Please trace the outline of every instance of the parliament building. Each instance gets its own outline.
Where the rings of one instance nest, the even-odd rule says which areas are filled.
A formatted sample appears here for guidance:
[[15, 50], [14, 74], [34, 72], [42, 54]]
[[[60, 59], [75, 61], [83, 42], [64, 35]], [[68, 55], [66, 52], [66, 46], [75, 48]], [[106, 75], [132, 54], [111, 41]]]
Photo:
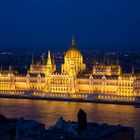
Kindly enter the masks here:
[[26, 95], [43, 97], [68, 98], [96, 99], [104, 100], [135, 101], [140, 97], [140, 74], [133, 73], [123, 73], [120, 65], [118, 61], [114, 64], [102, 63], [94, 63], [92, 70], [92, 72], [88, 73], [87, 72], [86, 64], [83, 62], [83, 58], [82, 54], [75, 44], [74, 38], [73, 36], [71, 48], [66, 51], [64, 58], [64, 62], [61, 66], [61, 72], [56, 71], [56, 65], [54, 59], [49, 50], [48, 53], [47, 60], [43, 59], [40, 63], [35, 63], [32, 57], [32, 63], [26, 75], [17, 74], [10, 66], [8, 71], [1, 70], [0, 75], [0, 95]]

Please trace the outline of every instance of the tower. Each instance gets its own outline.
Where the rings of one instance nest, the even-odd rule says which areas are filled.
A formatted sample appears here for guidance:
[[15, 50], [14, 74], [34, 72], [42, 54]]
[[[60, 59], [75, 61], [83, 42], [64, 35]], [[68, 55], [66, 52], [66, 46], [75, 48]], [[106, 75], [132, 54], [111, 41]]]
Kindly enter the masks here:
[[31, 62], [33, 66], [34, 64], [34, 55], [32, 53], [32, 62]]
[[133, 65], [132, 67], [132, 74], [136, 73], [135, 72], [135, 69]]
[[73, 33], [72, 40], [72, 47], [75, 48], [76, 46], [74, 36], [74, 35]]
[[52, 54], [52, 59], [53, 71], [56, 71], [56, 66], [55, 61], [54, 54]]
[[71, 48], [68, 49], [64, 57], [64, 65], [63, 63], [61, 69], [62, 73], [65, 73], [69, 75], [72, 75], [72, 73], [75, 75], [77, 75], [82, 72], [86, 69], [86, 66], [83, 62], [83, 57], [80, 51], [80, 49], [79, 51], [76, 47], [74, 36], [72, 38]]
[[44, 54], [45, 56], [44, 52], [41, 56], [42, 65], [46, 64], [45, 63], [45, 61]]
[[52, 73], [56, 70], [56, 67], [55, 62], [52, 62], [50, 51], [49, 49], [48, 54], [48, 56], [47, 61], [44, 72], [45, 72], [46, 75], [50, 75]]
[[4, 71], [3, 70], [2, 65], [1, 63], [0, 72]]
[[116, 65], [119, 65], [119, 59], [118, 54], [117, 52], [116, 59]]

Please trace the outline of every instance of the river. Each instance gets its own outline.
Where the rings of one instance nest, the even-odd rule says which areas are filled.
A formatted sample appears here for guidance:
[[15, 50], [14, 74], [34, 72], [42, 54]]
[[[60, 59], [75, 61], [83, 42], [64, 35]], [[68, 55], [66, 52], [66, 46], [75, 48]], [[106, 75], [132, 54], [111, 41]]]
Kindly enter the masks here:
[[77, 119], [77, 112], [78, 112], [80, 108], [84, 109], [87, 114], [88, 123], [89, 122], [106, 123], [111, 124], [115, 124], [113, 125], [119, 124], [127, 126], [131, 126], [135, 128], [135, 136], [137, 140], [140, 139], [140, 108], [135, 108], [134, 106], [124, 105], [104, 104], [88, 103], [70, 102], [52, 101], [38, 100], [18, 99], [5, 99], [1, 98], [0, 101], [0, 113], [10, 118], [24, 117], [26, 119], [32, 119], [45, 123], [47, 127], [51, 126], [52, 125], [62, 116], [63, 116], [65, 120], [71, 120], [76, 121]]

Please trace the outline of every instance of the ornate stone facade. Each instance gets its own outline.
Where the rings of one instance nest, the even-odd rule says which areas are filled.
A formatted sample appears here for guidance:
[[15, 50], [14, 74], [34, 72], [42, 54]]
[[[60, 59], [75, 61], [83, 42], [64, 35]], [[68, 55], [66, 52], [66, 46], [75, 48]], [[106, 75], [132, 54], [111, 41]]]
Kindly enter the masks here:
[[9, 71], [0, 71], [0, 94], [23, 94], [28, 91], [33, 93], [33, 95], [37, 95], [41, 96], [48, 95], [56, 96], [58, 95], [63, 97], [64, 96], [80, 97], [85, 98], [90, 95], [96, 96], [100, 99], [107, 99], [112, 98], [112, 100], [119, 99], [127, 99], [134, 100], [134, 98], [140, 96], [140, 74], [130, 73], [125, 74], [121, 72], [121, 67], [118, 62], [114, 65], [104, 64], [105, 65], [96, 63], [93, 67], [92, 73], [85, 74], [86, 66], [83, 62], [83, 58], [82, 54], [76, 47], [74, 37], [72, 41], [72, 46], [66, 53], [64, 57], [64, 63], [61, 68], [61, 73], [57, 73], [56, 66], [54, 60], [51, 56], [50, 51], [48, 51], [48, 57], [46, 63], [43, 56], [42, 58], [42, 62], [35, 64], [32, 57], [32, 63], [28, 72], [27, 75], [20, 75], [13, 71], [9, 67]]

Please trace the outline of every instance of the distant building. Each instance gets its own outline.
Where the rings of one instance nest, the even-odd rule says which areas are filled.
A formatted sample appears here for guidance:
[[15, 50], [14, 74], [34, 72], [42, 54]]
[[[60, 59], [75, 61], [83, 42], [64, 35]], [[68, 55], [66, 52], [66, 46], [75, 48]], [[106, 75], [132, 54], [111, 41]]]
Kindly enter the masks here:
[[100, 100], [123, 101], [137, 101], [140, 96], [140, 74], [136, 74], [133, 69], [132, 73], [123, 73], [120, 65], [117, 59], [115, 65], [107, 61], [100, 63], [97, 61], [94, 62], [92, 73], [87, 72], [86, 64], [83, 61], [83, 57], [81, 52], [77, 49], [73, 36], [72, 43], [72, 47], [68, 49], [64, 57], [64, 64], [62, 64], [60, 74], [56, 69], [56, 65], [54, 59], [48, 50], [48, 57], [46, 62], [43, 54], [41, 62], [35, 63], [32, 56], [32, 63], [26, 75], [17, 74], [17, 72], [14, 72], [10, 66], [8, 71], [3, 71], [1, 68], [0, 77], [0, 95], [24, 95], [28, 93], [33, 96], [40, 96], [55, 97], [68, 98], [66, 97], [75, 98], [79, 98], [90, 99], [95, 98]]
[[64, 118], [60, 118], [56, 124], [48, 130], [48, 135], [50, 136], [48, 140], [51, 140], [51, 138], [53, 139], [58, 138], [58, 140], [62, 139], [65, 140], [134, 140], [134, 129], [130, 127], [125, 127], [120, 125], [112, 126], [114, 125], [103, 124], [91, 123], [87, 123], [87, 125], [86, 129], [79, 132], [78, 129], [78, 123], [76, 122], [66, 121], [62, 119]]
[[[119, 125], [114, 126], [112, 125], [103, 124], [91, 123], [87, 123], [86, 120], [86, 113], [82, 110], [80, 110], [78, 114], [78, 122], [65, 121], [63, 118], [60, 118], [57, 123], [53, 126], [48, 128], [49, 129], [45, 129], [45, 125], [39, 122], [32, 120], [24, 120], [23, 118], [15, 119], [8, 119], [1, 115], [0, 116], [0, 140], [134, 140], [134, 129], [130, 127], [126, 127]], [[83, 124], [81, 120], [85, 120]]]
[[45, 129], [45, 125], [39, 122], [32, 120], [24, 120], [23, 118], [17, 119], [8, 119], [4, 117], [0, 117], [0, 140], [35, 140], [42, 139], [42, 137], [44, 134], [46, 130]]

